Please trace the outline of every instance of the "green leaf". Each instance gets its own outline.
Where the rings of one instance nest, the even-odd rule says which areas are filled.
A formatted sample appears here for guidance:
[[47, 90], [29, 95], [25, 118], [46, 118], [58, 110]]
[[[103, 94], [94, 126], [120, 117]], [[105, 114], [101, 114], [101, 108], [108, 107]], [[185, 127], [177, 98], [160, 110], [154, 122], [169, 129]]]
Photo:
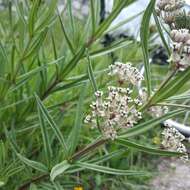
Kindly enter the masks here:
[[96, 27], [96, 21], [95, 8], [95, 3], [94, 5], [95, 1], [94, 0], [90, 0], [90, 11], [91, 15], [90, 13], [91, 18], [92, 28], [92, 34], [94, 34]]
[[101, 166], [94, 164], [82, 162], [77, 162], [75, 165], [83, 168], [99, 172], [107, 174], [118, 175], [136, 175], [134, 176], [139, 175], [147, 175], [147, 173], [143, 172], [134, 171], [130, 170], [124, 170], [114, 169], [109, 167]]
[[74, 19], [72, 11], [72, 0], [67, 0], [67, 2], [68, 6], [67, 6], [69, 14], [69, 17], [71, 25], [73, 38], [74, 38], [75, 30], [75, 26]]
[[128, 129], [123, 135], [119, 136], [119, 138], [126, 138], [139, 135], [145, 132], [158, 125], [162, 122], [166, 120], [181, 114], [186, 112], [186, 110], [182, 109], [178, 110], [172, 111], [166, 114], [165, 115], [158, 118], [155, 118], [150, 120], [146, 122], [141, 123], [137, 125], [132, 128]]
[[80, 135], [81, 128], [82, 126], [83, 114], [83, 107], [86, 90], [86, 83], [81, 89], [79, 100], [77, 106], [75, 121], [75, 122], [74, 126], [69, 135], [67, 142], [69, 151], [69, 155], [72, 155], [74, 152], [78, 144], [79, 139]]
[[119, 28], [123, 26], [134, 19], [135, 19], [143, 13], [145, 11], [142, 11], [138, 13], [133, 15], [134, 16], [130, 16], [130, 17], [125, 19], [113, 26], [112, 25], [109, 29], [108, 27], [108, 30], [104, 32], [106, 33], [109, 33], [115, 31]]
[[162, 101], [174, 95], [188, 82], [190, 74], [190, 68], [188, 68], [188, 69], [182, 72], [178, 73], [178, 74], [174, 79], [169, 81], [164, 87], [157, 92], [155, 94], [151, 101], [151, 104], [154, 104]]
[[114, 43], [107, 47], [105, 47], [101, 49], [94, 51], [90, 52], [89, 55], [91, 59], [94, 58], [100, 57], [108, 54], [112, 52], [116, 52], [115, 51], [125, 47], [132, 44], [133, 43], [135, 42], [129, 41], [125, 39], [126, 40], [124, 40]]
[[8, 177], [10, 177], [20, 172], [24, 169], [24, 166], [17, 166], [19, 167], [15, 167], [11, 169], [10, 169], [7, 171], [6, 171], [5, 175]]
[[52, 0], [54, 1], [50, 1], [50, 3], [48, 7], [48, 10], [43, 12], [44, 13], [40, 15], [42, 15], [38, 21], [39, 21], [35, 29], [35, 32], [40, 32], [38, 31], [45, 30], [43, 29], [49, 27], [49, 26], [55, 19], [54, 15], [53, 15], [55, 11], [57, 3], [57, 0]]
[[129, 4], [129, 2], [130, 1], [124, 0], [119, 3], [117, 5], [108, 17], [108, 18], [105, 19], [100, 25], [96, 31], [93, 37], [95, 39], [99, 38], [104, 32], [105, 31], [106, 31], [114, 19], [116, 18], [123, 8]]
[[90, 56], [89, 58], [88, 50], [87, 52], [88, 66], [88, 73], [89, 79], [91, 82], [95, 92], [98, 90], [98, 89], [94, 75], [92, 66]]
[[154, 18], [158, 31], [159, 34], [161, 39], [164, 46], [167, 51], [167, 52], [170, 57], [171, 52], [169, 47], [165, 39], [162, 28], [160, 24], [160, 22], [157, 15], [156, 14], [156, 13], [154, 9], [153, 14]]
[[63, 77], [67, 76], [76, 66], [78, 62], [79, 62], [83, 55], [85, 51], [85, 46], [83, 46], [78, 52], [75, 56], [74, 54], [74, 56], [71, 60], [65, 67], [62, 74]]
[[155, 0], [151, 0], [149, 4], [144, 13], [141, 25], [140, 32], [141, 42], [143, 54], [145, 70], [145, 76], [146, 84], [148, 92], [148, 96], [150, 96], [151, 92], [151, 73], [149, 59], [148, 46], [149, 28], [149, 24], [152, 13], [154, 8], [155, 2]]
[[57, 58], [57, 59], [45, 64], [43, 64], [43, 65], [29, 71], [17, 77], [17, 80], [22, 80], [28, 78], [32, 78], [35, 74], [39, 74], [38, 73], [47, 69], [52, 66], [56, 65], [57, 64], [66, 58], [64, 57], [66, 56], [64, 56]]
[[57, 10], [58, 14], [58, 16], [61, 26], [61, 28], [63, 32], [65, 39], [70, 50], [73, 55], [75, 54], [74, 46], [73, 45], [68, 35], [67, 35], [65, 27], [63, 22], [61, 18], [61, 16]]
[[42, 163], [30, 160], [18, 153], [17, 154], [18, 158], [24, 163], [30, 167], [31, 167], [37, 170], [42, 172], [47, 173], [48, 171], [47, 167], [43, 164]]
[[34, 31], [35, 18], [36, 20], [38, 8], [40, 4], [40, 0], [37, 0], [33, 2], [32, 7], [29, 13], [30, 13], [29, 16], [28, 23], [29, 29], [29, 33], [32, 38]]
[[179, 156], [184, 154], [182, 153], [169, 151], [161, 150], [155, 148], [149, 147], [142, 145], [139, 144], [131, 141], [132, 140], [120, 139], [116, 139], [115, 143], [123, 146], [126, 147], [138, 150], [139, 151], [145, 152], [151, 154], [163, 156]]
[[6, 158], [6, 150], [5, 145], [1, 139], [0, 141], [0, 166], [3, 166], [5, 164]]
[[[63, 82], [58, 84], [53, 90], [52, 92], [55, 92], [71, 88], [82, 85], [82, 84], [87, 83], [89, 82], [88, 77], [89, 79], [88, 75], [80, 75], [82, 76], [72, 77], [71, 81], [72, 80], [74, 81], [67, 83]], [[105, 70], [103, 70], [94, 72], [95, 78], [97, 78], [97, 76], [100, 76], [108, 71], [107, 69]]]
[[183, 93], [185, 94], [181, 94], [174, 96], [172, 96], [165, 100], [166, 101], [172, 101], [181, 100], [185, 100], [190, 99], [190, 94], [188, 93]]
[[63, 173], [71, 166], [68, 162], [69, 161], [64, 160], [64, 161], [54, 166], [51, 171], [50, 176], [51, 181], [55, 181], [53, 180], [59, 175]]
[[[44, 147], [46, 158], [46, 159], [48, 163], [49, 164], [52, 157], [52, 151], [50, 143], [50, 138], [49, 138], [47, 126], [46, 127], [45, 121], [43, 117], [42, 112], [39, 107], [38, 105], [38, 116], [40, 121], [40, 125], [42, 136]], [[35, 94], [36, 99], [38, 98]]]
[[31, 42], [27, 48], [25, 50], [23, 54], [22, 60], [23, 60], [29, 57], [35, 52], [39, 50], [45, 38], [48, 31], [48, 28], [46, 28], [38, 35], [34, 37], [36, 38], [33, 38]]
[[25, 16], [23, 8], [23, 2], [21, 1], [16, 0], [15, 3], [16, 11], [20, 19], [24, 25], [27, 25], [25, 18]]
[[0, 40], [0, 56], [1, 54], [3, 58], [3, 62], [4, 60], [7, 65], [9, 63], [8, 58], [7, 52], [6, 51], [2, 43], [1, 42]]
[[6, 137], [8, 140], [11, 146], [12, 150], [16, 153], [20, 152], [18, 151], [20, 150], [15, 141], [15, 138], [14, 140], [12, 136], [14, 135], [10, 134], [11, 132], [8, 131], [6, 127], [6, 125], [4, 128]]
[[59, 128], [56, 124], [46, 108], [43, 104], [39, 97], [36, 95], [35, 95], [38, 106], [42, 113], [45, 118], [49, 124], [52, 128], [61, 145], [62, 147], [66, 152], [67, 154], [67, 146], [65, 142], [64, 138]]
[[126, 152], [126, 148], [124, 151], [124, 149], [120, 149], [115, 151], [114, 151], [110, 153], [106, 154], [102, 156], [99, 156], [99, 157], [92, 160], [88, 161], [87, 162], [95, 164], [98, 164], [109, 160], [116, 157], [119, 157]]

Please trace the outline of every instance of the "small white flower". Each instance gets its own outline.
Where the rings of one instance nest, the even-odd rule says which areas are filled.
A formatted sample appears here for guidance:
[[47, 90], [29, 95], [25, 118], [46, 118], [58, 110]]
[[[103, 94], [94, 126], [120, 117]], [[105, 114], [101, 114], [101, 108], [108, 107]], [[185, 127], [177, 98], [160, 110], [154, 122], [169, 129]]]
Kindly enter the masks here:
[[163, 137], [162, 143], [163, 147], [167, 149], [172, 151], [176, 151], [182, 153], [184, 153], [183, 157], [182, 155], [181, 158], [183, 160], [188, 160], [188, 157], [186, 148], [182, 142], [185, 138], [178, 130], [172, 127], [167, 127], [167, 129], [166, 127], [162, 133]]
[[96, 97], [98, 98], [102, 97], [103, 93], [102, 91], [96, 91], [95, 94]]
[[92, 124], [97, 127], [95, 122], [97, 117], [100, 118], [100, 126], [102, 130], [104, 136], [113, 140], [116, 138], [117, 134], [117, 130], [122, 130], [128, 127], [133, 127], [142, 116], [141, 112], [137, 111], [135, 101], [139, 104], [141, 102], [136, 98], [134, 99], [129, 95], [132, 91], [128, 88], [124, 88], [112, 86], [108, 86], [108, 95], [103, 96], [103, 92], [99, 91], [95, 92], [96, 101], [91, 104], [90, 106], [92, 110], [91, 115], [87, 115], [85, 119], [85, 123], [88, 123]]
[[84, 123], [90, 123], [92, 120], [92, 116], [91, 115], [87, 115], [84, 121]]
[[135, 104], [139, 106], [143, 105], [142, 104], [142, 102], [137, 98], [135, 99], [134, 100]]
[[118, 62], [114, 63], [116, 64], [110, 66], [109, 69], [110, 67], [110, 75], [117, 75], [120, 81], [130, 81], [133, 85], [137, 85], [139, 81], [143, 80], [144, 79], [142, 75], [136, 68], [131, 65], [131, 63], [126, 63], [126, 64]]

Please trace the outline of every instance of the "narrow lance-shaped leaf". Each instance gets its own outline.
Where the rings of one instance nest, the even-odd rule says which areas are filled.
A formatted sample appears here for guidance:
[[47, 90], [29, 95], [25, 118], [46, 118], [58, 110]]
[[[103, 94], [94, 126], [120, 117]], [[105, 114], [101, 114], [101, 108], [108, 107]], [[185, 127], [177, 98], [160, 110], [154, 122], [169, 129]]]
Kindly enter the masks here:
[[142, 14], [143, 14], [144, 11], [142, 11], [140, 12], [135, 14], [125, 19], [118, 23], [113, 26], [110, 27], [110, 29], [109, 27], [107, 31], [104, 32], [108, 33], [113, 32], [113, 31], [117, 31], [117, 29], [118, 29], [126, 24], [134, 19], [135, 19]]
[[39, 107], [43, 115], [49, 124], [52, 128], [61, 145], [66, 152], [67, 154], [67, 146], [65, 142], [64, 138], [59, 128], [56, 124], [46, 108], [43, 104], [39, 97], [36, 94], [36, 100]]
[[43, 13], [38, 21], [39, 21], [38, 26], [35, 27], [35, 32], [37, 32], [43, 30], [45, 29], [43, 28], [49, 27], [49, 26], [52, 22], [54, 19], [55, 18], [53, 14], [54, 14], [56, 8], [57, 2], [57, 0], [54, 0], [49, 2], [48, 11], [44, 12]]
[[97, 91], [98, 90], [96, 82], [94, 75], [92, 66], [90, 57], [89, 56], [88, 50], [85, 52], [87, 52], [88, 66], [88, 75], [94, 89], [94, 91]]
[[[58, 58], [57, 53], [56, 45], [53, 33], [51, 33], [51, 38], [53, 49], [54, 55], [54, 59], [57, 60], [57, 56]], [[56, 65], [56, 75], [57, 79], [59, 75], [59, 68], [57, 63]]]
[[24, 163], [30, 167], [31, 167], [37, 170], [42, 172], [47, 173], [48, 171], [47, 167], [43, 164], [42, 163], [30, 160], [18, 153], [17, 154], [18, 158]]
[[34, 32], [34, 25], [37, 14], [38, 8], [40, 4], [40, 2], [41, 1], [37, 0], [35, 2], [34, 0], [32, 7], [30, 11], [28, 22], [29, 30], [30, 37], [32, 37]]
[[172, 111], [166, 114], [165, 115], [158, 118], [155, 118], [143, 123], [141, 123], [137, 125], [132, 128], [128, 129], [125, 133], [126, 134], [122, 134], [118, 137], [124, 138], [127, 138], [133, 136], [139, 135], [145, 132], [158, 125], [162, 122], [166, 120], [181, 114], [186, 112], [185, 111], [187, 110], [181, 109], [179, 110]]
[[74, 19], [72, 11], [72, 0], [67, 0], [67, 5], [69, 6], [67, 6], [69, 14], [69, 17], [71, 25], [73, 38], [74, 38], [75, 32], [75, 26]]
[[71, 165], [67, 162], [69, 161], [64, 160], [64, 161], [54, 166], [51, 171], [50, 176], [51, 181], [55, 181], [53, 180], [59, 175], [65, 172], [70, 166]]
[[64, 68], [62, 74], [63, 77], [67, 76], [76, 66], [78, 62], [79, 62], [83, 55], [85, 51], [85, 46], [81, 47], [81, 48], [75, 56], [74, 54], [74, 56]]
[[129, 45], [133, 43], [134, 42], [124, 39], [126, 40], [124, 40], [114, 43], [113, 42], [110, 46], [102, 48], [101, 49], [90, 52], [89, 51], [89, 55], [91, 59], [94, 58], [99, 57], [104, 55], [108, 55], [107, 54], [115, 51], [128, 46]]
[[67, 33], [63, 22], [60, 13], [59, 15], [59, 11], [56, 12], [58, 12], [58, 16], [61, 26], [61, 30], [62, 28], [63, 34], [64, 36], [68, 46], [72, 54], [74, 55], [75, 53], [74, 47]]
[[150, 147], [149, 147], [142, 145], [139, 144], [130, 140], [122, 139], [116, 139], [115, 143], [123, 146], [126, 147], [138, 150], [139, 151], [145, 152], [151, 154], [163, 156], [179, 156], [184, 154], [182, 153], [177, 152], [162, 150], [158, 149]]
[[[52, 151], [49, 138], [47, 126], [46, 127], [45, 121], [43, 117], [42, 113], [39, 107], [38, 108], [38, 116], [40, 121], [40, 125], [42, 136], [44, 147], [46, 158], [46, 159], [48, 163], [49, 164], [52, 157]], [[37, 99], [36, 95], [35, 96]]]
[[161, 89], [159, 90], [161, 91], [156, 92], [154, 96], [151, 101], [151, 104], [154, 104], [162, 101], [172, 96], [173, 95], [174, 95], [187, 83], [190, 76], [190, 68], [188, 68], [188, 69], [182, 72], [178, 73], [178, 75], [173, 79], [168, 82], [167, 85], [166, 85]]
[[6, 125], [4, 128], [6, 137], [8, 140], [10, 144], [12, 149], [14, 152], [14, 153], [18, 153], [20, 149], [19, 148], [13, 138], [9, 131], [7, 130]]
[[143, 172], [129, 170], [125, 170], [115, 169], [109, 167], [101, 166], [94, 164], [87, 163], [83, 162], [77, 162], [75, 165], [83, 168], [99, 172], [107, 174], [118, 175], [147, 175], [147, 173]]
[[158, 31], [163, 44], [167, 51], [168, 55], [172, 54], [171, 53], [170, 49], [165, 39], [164, 34], [162, 28], [160, 24], [160, 22], [156, 14], [155, 9], [153, 12], [154, 18]]
[[94, 39], [96, 39], [100, 37], [104, 32], [104, 31], [108, 29], [108, 28], [112, 22], [118, 15], [124, 7], [128, 4], [129, 4], [129, 1], [125, 0], [124, 0], [119, 3], [117, 5], [108, 17], [108, 18], [104, 20], [96, 31], [94, 35]]
[[152, 13], [154, 8], [155, 2], [155, 0], [151, 0], [149, 4], [144, 13], [142, 20], [140, 31], [141, 42], [143, 54], [144, 59], [145, 73], [145, 78], [148, 92], [148, 96], [150, 96], [151, 92], [151, 73], [149, 59], [148, 46], [149, 28], [149, 24]]
[[45, 29], [39, 34], [37, 38], [36, 36], [33, 40], [25, 50], [23, 54], [22, 60], [23, 60], [27, 58], [33, 54], [34, 52], [38, 51], [42, 44], [45, 38], [48, 31], [48, 28]]
[[98, 164], [109, 160], [113, 158], [118, 157], [124, 154], [127, 150], [125, 149], [126, 150], [122, 149], [120, 149], [115, 151], [114, 151], [102, 156], [99, 156], [99, 157], [92, 160], [88, 161], [88, 163]]
[[54, 66], [54, 65], [59, 63], [66, 58], [64, 57], [66, 56], [61, 56], [63, 57], [60, 57], [57, 59], [49, 63], [43, 64], [43, 65], [38, 67], [23, 74], [17, 77], [17, 80], [21, 80], [26, 78], [30, 79], [31, 78], [36, 74], [40, 73], [40, 72], [45, 70], [49, 68], [50, 66]]
[[10, 177], [22, 171], [23, 169], [24, 171], [24, 166], [17, 166], [19, 167], [15, 166], [14, 167], [6, 171], [7, 172], [3, 174], [6, 175], [8, 177]]
[[6, 150], [5, 145], [1, 139], [0, 142], [0, 164], [2, 167], [5, 162], [6, 160]]
[[85, 95], [86, 89], [86, 85], [85, 83], [81, 89], [79, 100], [77, 106], [75, 121], [73, 129], [71, 131], [67, 141], [69, 151], [69, 155], [71, 155], [75, 150], [77, 146], [79, 140], [81, 128], [82, 127], [83, 115], [83, 106]]
[[92, 30], [92, 34], [94, 34], [96, 25], [96, 21], [95, 8], [95, 3], [94, 5], [95, 1], [94, 0], [90, 0], [90, 10], [91, 16]]
[[20, 19], [23, 23], [25, 25], [27, 25], [26, 21], [24, 16], [25, 16], [23, 9], [23, 2], [21, 1], [15, 1], [15, 3], [16, 11]]
[[4, 49], [3, 45], [0, 40], [0, 55], [2, 55], [2, 57], [3, 57], [5, 62], [6, 62], [7, 65], [9, 61], [8, 62], [8, 58], [5, 48]]

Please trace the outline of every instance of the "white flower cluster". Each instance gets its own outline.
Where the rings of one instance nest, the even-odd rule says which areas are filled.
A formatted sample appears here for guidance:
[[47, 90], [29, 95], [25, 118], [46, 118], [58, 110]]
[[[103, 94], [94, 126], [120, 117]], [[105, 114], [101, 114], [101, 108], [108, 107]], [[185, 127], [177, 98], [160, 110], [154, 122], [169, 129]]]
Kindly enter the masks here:
[[157, 117], [157, 118], [162, 116], [167, 113], [168, 113], [168, 107], [166, 106], [151, 106], [148, 110], [149, 114], [153, 117]]
[[112, 75], [117, 75], [120, 81], [130, 81], [133, 85], [137, 85], [142, 79], [143, 81], [143, 76], [138, 70], [138, 69], [132, 66], [131, 63], [126, 63], [126, 64], [119, 62], [117, 62], [113, 65], [109, 66], [110, 72], [109, 74]]
[[185, 138], [180, 132], [173, 127], [169, 126], [167, 128], [166, 127], [162, 133], [163, 137], [162, 143], [163, 147], [169, 150], [178, 152], [183, 153], [185, 154], [179, 158], [183, 160], [183, 161], [187, 161], [188, 160], [188, 156], [187, 151], [185, 146], [182, 142]]
[[141, 105], [141, 101], [138, 99], [132, 99], [130, 95], [133, 92], [128, 88], [124, 88], [112, 86], [108, 87], [108, 94], [104, 99], [103, 95], [103, 91], [99, 91], [95, 92], [96, 101], [91, 104], [90, 106], [92, 110], [91, 115], [87, 115], [85, 119], [85, 123], [90, 123], [93, 127], [97, 127], [97, 121], [96, 119], [98, 118], [101, 130], [106, 138], [111, 138], [113, 141], [117, 136], [117, 131], [120, 130], [132, 127], [136, 124], [138, 120], [142, 118], [141, 114], [142, 113], [137, 110], [137, 107]]
[[[149, 115], [153, 117], [154, 118], [156, 117], [157, 118], [162, 116], [167, 113], [168, 113], [168, 107], [166, 106], [152, 106], [148, 108], [148, 111]], [[147, 99], [147, 90], [144, 88], [141, 89], [140, 97], [142, 101], [143, 104], [146, 103]]]
[[163, 19], [165, 23], [170, 24], [168, 25], [172, 26], [175, 20], [176, 16], [180, 15], [182, 12], [183, 11], [182, 8], [184, 6], [185, 2], [184, 0], [159, 0], [157, 3], [157, 12], [162, 19]]
[[178, 69], [180, 70], [184, 70], [190, 66], [190, 34], [188, 29], [184, 28], [178, 29], [175, 25], [176, 18], [182, 16], [182, 15], [186, 15], [185, 10], [182, 9], [186, 1], [182, 0], [159, 0], [157, 4], [157, 8], [159, 15], [164, 21], [165, 23], [169, 25], [172, 30], [170, 34], [170, 35], [172, 42], [172, 50], [171, 61], [173, 61]]
[[171, 58], [174, 63], [178, 66], [180, 70], [183, 70], [189, 67], [190, 65], [190, 34], [188, 29], [183, 29], [175, 30], [175, 29], [171, 31], [171, 37], [173, 44], [173, 49], [172, 56]]

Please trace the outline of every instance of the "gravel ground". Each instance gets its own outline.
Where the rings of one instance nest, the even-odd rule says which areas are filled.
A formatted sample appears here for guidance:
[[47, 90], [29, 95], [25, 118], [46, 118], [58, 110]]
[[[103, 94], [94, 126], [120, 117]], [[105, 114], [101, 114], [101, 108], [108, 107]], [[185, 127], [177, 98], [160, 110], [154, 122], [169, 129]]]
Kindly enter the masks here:
[[158, 168], [159, 174], [150, 182], [151, 190], [190, 190], [190, 163], [185, 163], [181, 161], [171, 160], [163, 160], [158, 166]]

